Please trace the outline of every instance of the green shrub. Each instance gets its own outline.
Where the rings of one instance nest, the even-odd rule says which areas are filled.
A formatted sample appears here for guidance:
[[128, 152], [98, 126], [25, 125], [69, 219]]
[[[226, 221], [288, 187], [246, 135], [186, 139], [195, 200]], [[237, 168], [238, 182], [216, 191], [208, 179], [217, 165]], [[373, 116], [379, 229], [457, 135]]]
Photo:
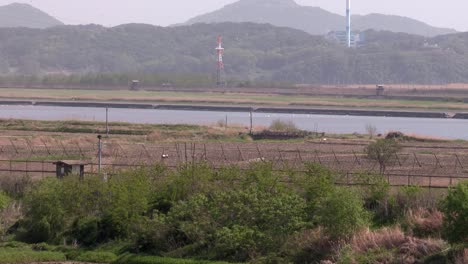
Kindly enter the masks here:
[[[168, 221], [175, 224], [175, 228], [182, 231], [186, 238], [188, 243], [197, 245], [201, 247], [216, 248], [216, 256], [223, 256], [232, 260], [241, 261], [254, 250], [259, 254], [278, 249], [287, 236], [302, 228], [304, 224], [306, 202], [296, 194], [267, 192], [254, 188], [244, 190], [238, 190], [223, 192], [216, 192], [209, 196], [203, 195], [197, 195], [188, 201], [177, 204], [169, 214]], [[226, 237], [231, 237], [238, 241], [227, 242]], [[243, 242], [248, 242], [250, 248], [246, 248]]]
[[351, 235], [363, 228], [368, 227], [370, 214], [363, 207], [364, 203], [359, 194], [356, 193], [350, 189], [341, 187], [332, 192], [320, 205], [316, 217], [317, 223], [324, 227], [327, 234], [334, 238], [346, 237]]
[[262, 236], [262, 234], [253, 229], [246, 226], [241, 226], [235, 225], [231, 227], [224, 227], [217, 231], [215, 235], [215, 243], [214, 250], [217, 254], [217, 258], [223, 259], [246, 260], [250, 258], [254, 252], [258, 252], [257, 245], [258, 247], [257, 241], [259, 241], [263, 238], [257, 236]]
[[116, 238], [124, 238], [129, 236], [132, 225], [135, 220], [147, 213], [150, 194], [150, 180], [143, 174], [128, 173], [114, 176], [105, 182], [98, 176], [89, 176], [82, 180], [77, 177], [67, 177], [61, 180], [53, 178], [41, 180], [25, 196], [25, 216], [20, 226], [23, 231], [19, 233], [19, 238], [27, 242], [35, 243], [44, 242], [58, 242], [65, 238], [70, 241], [77, 240], [84, 245], [89, 245]]
[[390, 185], [385, 177], [379, 174], [367, 172], [363, 172], [355, 174], [356, 179], [361, 186], [358, 189], [363, 196], [365, 203], [365, 208], [372, 211], [374, 213], [373, 218], [374, 223], [378, 224], [387, 223], [392, 223], [397, 219], [392, 215], [393, 211], [393, 202], [390, 195]]
[[86, 217], [84, 218], [76, 219], [71, 228], [71, 236], [76, 239], [78, 243], [84, 246], [91, 246], [95, 245], [99, 242], [100, 236], [99, 222], [99, 218], [95, 217]]
[[76, 258], [72, 259], [72, 260], [85, 262], [98, 263], [111, 263], [117, 260], [118, 258], [114, 253], [108, 252], [91, 251], [87, 251], [78, 255]]
[[284, 121], [280, 119], [277, 119], [273, 120], [269, 127], [269, 130], [273, 131], [282, 132], [295, 132], [299, 131], [299, 130], [292, 120], [287, 120], [289, 121]]
[[6, 194], [2, 191], [0, 189], [0, 211], [6, 208], [10, 202], [10, 199], [7, 194]]
[[304, 183], [300, 183], [299, 186], [304, 186], [306, 194], [308, 205], [308, 209], [309, 219], [313, 219], [316, 212], [325, 198], [335, 191], [336, 187], [335, 183], [337, 179], [337, 177], [335, 173], [327, 168], [315, 163], [306, 163], [306, 173]]
[[25, 219], [21, 223], [22, 228], [24, 228], [24, 232], [18, 235], [20, 239], [26, 242], [32, 243], [49, 242], [59, 236], [64, 230], [67, 215], [63, 204], [61, 201], [64, 195], [61, 181], [53, 178], [47, 178], [37, 183], [30, 192], [26, 194], [25, 201]]
[[177, 244], [173, 245], [171, 242], [175, 240], [167, 239], [175, 235], [170, 233], [174, 231], [169, 224], [165, 223], [165, 217], [161, 215], [156, 215], [152, 219], [142, 218], [135, 224], [133, 232], [134, 247], [133, 250], [137, 252], [144, 252], [157, 255], [167, 251], [171, 251], [177, 249]]
[[444, 214], [444, 225], [443, 234], [447, 239], [451, 243], [468, 243], [468, 182], [465, 181], [456, 185], [454, 188], [450, 189], [448, 194], [446, 198], [442, 201], [441, 205], [441, 209]]

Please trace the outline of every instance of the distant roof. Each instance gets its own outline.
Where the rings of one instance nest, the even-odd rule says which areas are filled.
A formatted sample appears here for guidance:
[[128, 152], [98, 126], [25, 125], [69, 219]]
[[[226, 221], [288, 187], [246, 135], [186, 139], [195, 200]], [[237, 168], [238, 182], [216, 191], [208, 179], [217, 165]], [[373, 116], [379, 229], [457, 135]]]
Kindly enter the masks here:
[[58, 164], [75, 165], [87, 165], [91, 163], [87, 161], [77, 160], [62, 160], [60, 161], [55, 162], [52, 164], [56, 165]]

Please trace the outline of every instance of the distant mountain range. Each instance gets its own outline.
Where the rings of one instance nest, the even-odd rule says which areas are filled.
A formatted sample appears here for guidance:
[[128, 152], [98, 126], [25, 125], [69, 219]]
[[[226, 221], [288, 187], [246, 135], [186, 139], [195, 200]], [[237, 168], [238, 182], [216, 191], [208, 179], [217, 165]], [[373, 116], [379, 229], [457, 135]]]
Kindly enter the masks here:
[[[238, 22], [268, 23], [277, 26], [288, 27], [301, 30], [314, 35], [323, 35], [330, 31], [341, 31], [345, 29], [346, 20], [344, 16], [332, 13], [318, 7], [300, 6], [293, 0], [240, 0], [240, 1], [227, 5], [219, 10], [190, 19], [184, 24], [205, 23]], [[414, 34], [429, 37], [457, 32], [451, 29], [433, 27], [424, 23], [410, 18], [398, 16], [377, 14], [371, 14], [363, 16], [357, 15], [352, 17], [353, 30], [358, 31], [362, 31], [370, 29]]]
[[53, 17], [38, 9], [28, 4], [23, 4], [16, 3], [4, 6], [0, 6], [0, 27], [4, 28], [7, 27], [16, 27], [39, 28], [47, 28], [60, 25], [63, 25], [63, 23]]
[[[139, 74], [172, 76], [177, 75], [185, 76], [187, 85], [194, 85], [191, 75], [215, 76], [216, 68], [216, 59], [215, 50], [217, 33], [222, 32], [226, 50], [224, 60], [227, 80], [330, 84], [420, 83], [418, 84], [456, 83], [468, 83], [468, 33], [457, 33], [430, 38], [402, 33], [394, 33], [387, 31], [366, 31], [366, 44], [361, 48], [349, 49], [328, 41], [322, 36], [314, 36], [299, 30], [265, 24], [245, 23], [217, 23], [175, 27], [159, 27], [141, 24], [131, 24], [110, 28], [95, 25], [81, 26], [64, 26], [45, 29], [11, 28], [0, 28], [0, 75], [19, 76], [19, 75], [76, 74], [129, 73], [131, 77]], [[112, 84], [127, 83], [128, 78], [105, 79]], [[27, 77], [25, 81], [33, 83], [35, 79]]]

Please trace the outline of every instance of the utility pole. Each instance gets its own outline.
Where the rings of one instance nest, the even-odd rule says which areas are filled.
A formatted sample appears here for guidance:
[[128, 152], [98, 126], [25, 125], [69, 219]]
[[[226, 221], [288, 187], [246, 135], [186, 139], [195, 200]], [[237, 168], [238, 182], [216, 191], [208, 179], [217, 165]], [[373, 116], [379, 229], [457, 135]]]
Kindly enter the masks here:
[[109, 110], [107, 106], [106, 109], [106, 134], [108, 138], [109, 136], [109, 131], [108, 116], [108, 110]]
[[251, 108], [250, 111], [250, 116], [249, 114], [250, 118], [250, 128], [249, 132], [251, 136], [252, 135], [253, 129], [253, 108]]
[[100, 135], [97, 136], [98, 140], [98, 173], [101, 173], [102, 161], [102, 136]]

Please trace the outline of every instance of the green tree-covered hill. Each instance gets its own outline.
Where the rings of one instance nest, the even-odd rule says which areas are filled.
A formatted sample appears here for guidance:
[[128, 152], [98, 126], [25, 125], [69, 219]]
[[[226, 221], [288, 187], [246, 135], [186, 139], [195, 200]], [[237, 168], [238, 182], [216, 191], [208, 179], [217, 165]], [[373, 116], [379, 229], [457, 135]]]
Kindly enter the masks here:
[[296, 83], [342, 84], [409, 83], [441, 83], [468, 82], [468, 33], [461, 33], [430, 38], [414, 35], [381, 31], [366, 31], [366, 45], [356, 49], [347, 49], [318, 36], [313, 36], [299, 30], [276, 27], [265, 24], [243, 23], [219, 23], [165, 28], [140, 24], [131, 24], [110, 28], [95, 25], [81, 26], [64, 26], [45, 29], [9, 28], [0, 29], [0, 71], [3, 75], [20, 74], [44, 74], [125, 73], [172, 74], [199, 74], [211, 76], [216, 72], [216, 61], [215, 48], [217, 35], [220, 34], [224, 37], [226, 78], [240, 80], [261, 80]]
[[64, 24], [55, 18], [32, 6], [28, 4], [13, 3], [5, 6], [0, 6], [0, 27], [16, 27], [39, 28], [47, 28], [55, 26], [63, 25]]
[[[346, 20], [344, 16], [327, 11], [318, 7], [302, 6], [298, 4], [293, 0], [239, 0], [220, 9], [210, 13], [204, 14], [188, 20], [186, 24], [203, 23], [242, 22], [268, 23], [277, 26], [282, 26], [302, 30], [311, 34], [318, 35], [323, 35], [331, 31], [341, 31], [345, 30]], [[421, 35], [429, 37], [444, 34], [455, 33], [455, 30], [451, 29], [433, 27], [425, 23], [406, 17], [378, 14], [362, 15], [353, 16], [352, 21], [353, 30], [383, 30]], [[345, 10], [345, 1], [343, 1], [343, 15]]]

